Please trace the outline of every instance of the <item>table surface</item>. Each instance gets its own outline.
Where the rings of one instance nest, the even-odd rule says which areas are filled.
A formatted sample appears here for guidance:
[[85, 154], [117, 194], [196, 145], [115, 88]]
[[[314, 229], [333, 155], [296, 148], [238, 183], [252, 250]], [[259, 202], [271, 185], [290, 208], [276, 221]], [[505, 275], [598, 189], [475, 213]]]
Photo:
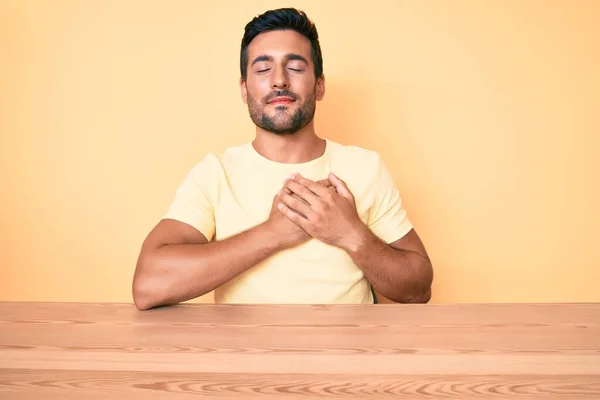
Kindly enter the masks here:
[[0, 303], [0, 399], [152, 399], [168, 395], [168, 399], [188, 399], [202, 395], [207, 397], [245, 399], [376, 398], [413, 399], [600, 399], [600, 304], [553, 304], [371, 305], [257, 306], [187, 304], [141, 312], [128, 304], [15, 303]]

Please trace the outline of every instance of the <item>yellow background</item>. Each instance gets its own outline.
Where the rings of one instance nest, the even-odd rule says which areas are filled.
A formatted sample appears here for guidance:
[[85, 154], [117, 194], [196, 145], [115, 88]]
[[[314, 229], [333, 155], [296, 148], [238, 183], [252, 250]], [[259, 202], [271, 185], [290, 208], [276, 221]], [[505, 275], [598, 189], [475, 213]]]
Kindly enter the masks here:
[[206, 153], [251, 140], [255, 133], [238, 90], [239, 48], [244, 26], [256, 13], [290, 4], [305, 10], [317, 24], [322, 44], [328, 93], [317, 108], [317, 131], [322, 137], [379, 150], [392, 171], [411, 218], [431, 254], [435, 269], [433, 302], [600, 301], [599, 186], [600, 1], [398, 1], [370, 1], [368, 5], [343, 1], [123, 1], [119, 0], [55, 1], [0, 0], [0, 164], [2, 194], [0, 212], [0, 300], [83, 301], [131, 302], [131, 278], [142, 240], [165, 211], [185, 173]]

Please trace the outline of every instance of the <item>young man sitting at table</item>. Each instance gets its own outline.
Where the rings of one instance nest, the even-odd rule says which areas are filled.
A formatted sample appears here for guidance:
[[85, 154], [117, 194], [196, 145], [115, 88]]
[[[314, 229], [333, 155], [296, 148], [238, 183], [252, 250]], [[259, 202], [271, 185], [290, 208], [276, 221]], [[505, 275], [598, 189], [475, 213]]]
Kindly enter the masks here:
[[326, 94], [322, 57], [316, 27], [303, 12], [292, 9], [280, 9], [267, 12], [255, 18], [246, 26], [241, 48], [241, 96], [256, 127], [255, 141], [226, 149], [221, 155], [207, 154], [189, 173], [180, 186], [165, 216], [149, 234], [142, 246], [133, 281], [133, 299], [140, 310], [183, 302], [214, 291], [216, 303], [303, 303], [318, 304], [375, 302], [375, 291], [393, 301], [401, 303], [426, 303], [430, 300], [433, 269], [424, 246], [409, 220], [391, 176], [378, 153], [354, 146], [345, 146], [317, 136], [314, 124], [315, 104]]

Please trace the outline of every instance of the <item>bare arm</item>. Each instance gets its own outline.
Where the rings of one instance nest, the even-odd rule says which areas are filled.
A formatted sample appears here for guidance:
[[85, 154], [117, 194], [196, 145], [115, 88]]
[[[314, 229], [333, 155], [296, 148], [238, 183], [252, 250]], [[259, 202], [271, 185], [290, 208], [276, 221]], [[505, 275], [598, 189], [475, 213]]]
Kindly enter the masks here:
[[431, 286], [433, 278], [433, 270], [430, 260], [420, 239], [416, 232], [412, 230], [401, 239], [391, 244], [387, 244], [375, 235], [366, 226], [345, 249], [363, 272], [376, 291], [392, 301], [400, 303], [427, 303], [431, 297]]
[[144, 310], [158, 306], [174, 304], [198, 297], [211, 291], [272, 255], [281, 249], [282, 244], [265, 223], [224, 240], [208, 243], [207, 239], [196, 229], [184, 223], [173, 220], [161, 220], [144, 241], [139, 257], [133, 282], [133, 296], [135, 304], [139, 309]]
[[[189, 300], [206, 294], [278, 252], [298, 245], [310, 239], [310, 235], [277, 211], [277, 195], [273, 200], [269, 217], [264, 223], [221, 241], [209, 242], [203, 234], [193, 227], [182, 222], [169, 219], [161, 220], [145, 240], [139, 256], [133, 281], [133, 298], [138, 309], [144, 310], [163, 305], [170, 305]], [[325, 188], [332, 187], [327, 179], [317, 182]]]
[[[354, 197], [344, 182], [332, 173], [330, 179], [336, 191], [323, 188], [309, 180], [297, 175], [284, 183], [287, 190], [279, 195], [281, 211], [287, 218], [300, 226], [313, 237], [344, 250], [351, 256], [357, 266], [362, 269], [366, 277], [377, 291], [392, 301], [404, 303], [424, 303], [430, 300], [433, 269], [422, 242], [413, 229], [402, 238], [391, 244], [387, 244], [372, 232], [358, 217]], [[293, 193], [305, 203], [289, 195]]]

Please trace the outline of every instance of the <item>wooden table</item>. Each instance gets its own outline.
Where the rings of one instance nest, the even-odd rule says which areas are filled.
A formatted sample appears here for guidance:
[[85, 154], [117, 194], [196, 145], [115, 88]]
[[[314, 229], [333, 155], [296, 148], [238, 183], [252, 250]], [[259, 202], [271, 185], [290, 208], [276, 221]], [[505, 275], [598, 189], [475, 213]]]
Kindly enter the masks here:
[[168, 399], [189, 399], [195, 396], [243, 399], [378, 398], [409, 399], [600, 399], [600, 304], [476, 305], [262, 306], [182, 305], [141, 312], [126, 304], [0, 303], [0, 399], [85, 399], [153, 399], [167, 395]]

